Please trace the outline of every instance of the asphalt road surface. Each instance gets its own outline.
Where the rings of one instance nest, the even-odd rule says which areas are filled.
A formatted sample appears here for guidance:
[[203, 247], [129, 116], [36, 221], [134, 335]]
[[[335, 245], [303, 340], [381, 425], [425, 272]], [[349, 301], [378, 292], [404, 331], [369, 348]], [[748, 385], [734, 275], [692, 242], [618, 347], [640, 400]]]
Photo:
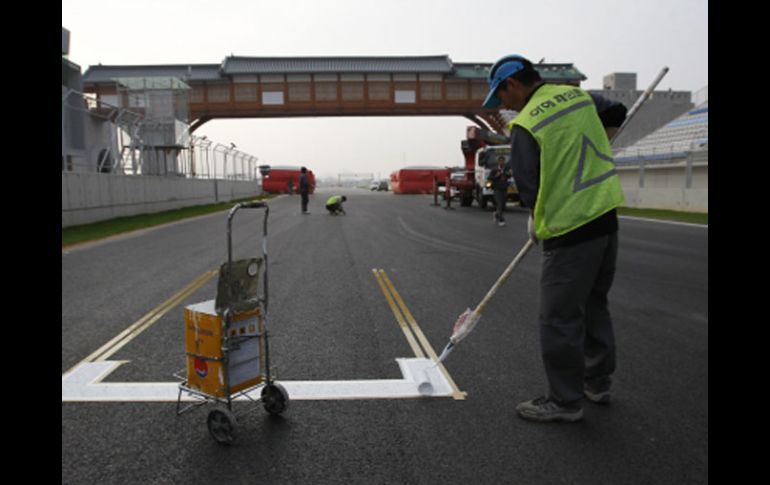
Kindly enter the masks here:
[[[307, 484], [334, 483], [395, 484], [513, 483], [518, 484], [673, 484], [708, 483], [708, 228], [622, 218], [617, 273], [610, 297], [618, 350], [613, 400], [608, 407], [585, 402], [585, 421], [572, 424], [536, 424], [516, 417], [515, 404], [545, 394], [546, 385], [538, 347], [537, 311], [540, 247], [531, 251], [489, 305], [474, 332], [457, 346], [444, 365], [460, 393], [452, 397], [293, 400], [286, 412], [276, 418], [250, 402], [233, 404], [239, 414], [236, 441], [230, 447], [215, 443], [206, 430], [207, 405], [178, 417], [175, 402], [139, 402], [130, 395], [110, 402], [65, 399], [64, 377], [83, 363], [98, 360], [119, 362], [100, 384], [175, 382], [174, 373], [185, 366], [183, 306], [215, 298], [215, 271], [226, 258], [225, 212], [62, 251], [62, 483]], [[435, 353], [442, 350], [461, 311], [476, 305], [526, 240], [526, 213], [509, 206], [506, 227], [494, 226], [491, 212], [457, 206], [453, 211], [431, 206], [432, 198], [350, 189], [333, 189], [348, 195], [347, 216], [329, 216], [322, 205], [332, 189], [322, 189], [310, 199], [310, 215], [301, 215], [299, 197], [284, 196], [269, 202], [269, 313], [271, 361], [279, 381], [345, 381], [402, 379], [396, 359], [415, 357], [415, 348], [409, 342], [373, 269], [382, 270]], [[235, 258], [257, 254], [262, 212], [241, 210], [234, 219]]]

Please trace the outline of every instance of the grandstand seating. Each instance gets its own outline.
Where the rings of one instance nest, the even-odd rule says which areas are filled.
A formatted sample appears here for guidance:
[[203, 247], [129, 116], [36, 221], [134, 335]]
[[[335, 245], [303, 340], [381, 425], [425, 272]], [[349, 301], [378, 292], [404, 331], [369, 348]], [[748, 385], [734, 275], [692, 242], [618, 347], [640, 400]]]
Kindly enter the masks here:
[[615, 162], [619, 164], [628, 163], [671, 160], [686, 157], [689, 152], [707, 149], [708, 145], [708, 100], [628, 147], [622, 148], [615, 153]]

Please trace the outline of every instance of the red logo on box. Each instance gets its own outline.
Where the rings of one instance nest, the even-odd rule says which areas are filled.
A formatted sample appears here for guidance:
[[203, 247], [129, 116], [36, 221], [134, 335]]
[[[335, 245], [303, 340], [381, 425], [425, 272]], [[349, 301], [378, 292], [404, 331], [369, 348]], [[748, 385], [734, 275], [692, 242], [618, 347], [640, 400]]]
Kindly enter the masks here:
[[204, 378], [208, 375], [208, 368], [207, 364], [205, 360], [198, 358], [194, 358], [194, 365], [195, 371], [199, 377]]

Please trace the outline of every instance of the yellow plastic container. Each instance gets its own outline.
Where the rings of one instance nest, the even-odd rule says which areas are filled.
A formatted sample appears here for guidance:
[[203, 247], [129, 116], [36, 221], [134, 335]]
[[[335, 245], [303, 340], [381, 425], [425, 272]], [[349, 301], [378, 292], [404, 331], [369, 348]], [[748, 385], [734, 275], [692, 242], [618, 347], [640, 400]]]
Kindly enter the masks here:
[[[212, 396], [226, 398], [224, 359], [224, 319], [215, 313], [214, 299], [196, 304], [187, 306], [184, 310], [185, 332], [185, 350], [187, 358], [187, 386]], [[230, 348], [227, 353], [229, 361], [227, 370], [231, 395], [249, 387], [256, 386], [262, 382], [261, 370], [262, 366], [263, 342], [262, 338], [264, 327], [263, 316], [259, 308], [252, 311], [235, 314], [230, 324]]]

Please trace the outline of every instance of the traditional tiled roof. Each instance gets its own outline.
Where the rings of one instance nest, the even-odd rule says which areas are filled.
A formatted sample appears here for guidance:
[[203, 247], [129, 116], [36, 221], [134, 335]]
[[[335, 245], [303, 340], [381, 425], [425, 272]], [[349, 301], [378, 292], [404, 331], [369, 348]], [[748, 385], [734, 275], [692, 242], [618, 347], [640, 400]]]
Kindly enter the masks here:
[[[83, 82], [87, 84], [96, 84], [112, 82], [117, 78], [176, 77], [188, 82], [226, 80], [229, 76], [242, 75], [328, 73], [425, 73], [440, 74], [450, 77], [464, 79], [486, 79], [491, 63], [453, 63], [447, 55], [435, 56], [388, 56], [326, 57], [253, 57], [231, 56], [225, 58], [221, 64], [202, 64], [115, 66], [98, 65], [89, 67], [83, 77]], [[582, 81], [587, 78], [571, 64], [534, 64], [545, 81]]]
[[242, 74], [323, 73], [450, 73], [452, 69], [452, 63], [447, 55], [441, 56], [394, 56], [374, 57], [370, 56], [362, 57], [227, 57], [223, 63], [222, 70], [224, 75]]

